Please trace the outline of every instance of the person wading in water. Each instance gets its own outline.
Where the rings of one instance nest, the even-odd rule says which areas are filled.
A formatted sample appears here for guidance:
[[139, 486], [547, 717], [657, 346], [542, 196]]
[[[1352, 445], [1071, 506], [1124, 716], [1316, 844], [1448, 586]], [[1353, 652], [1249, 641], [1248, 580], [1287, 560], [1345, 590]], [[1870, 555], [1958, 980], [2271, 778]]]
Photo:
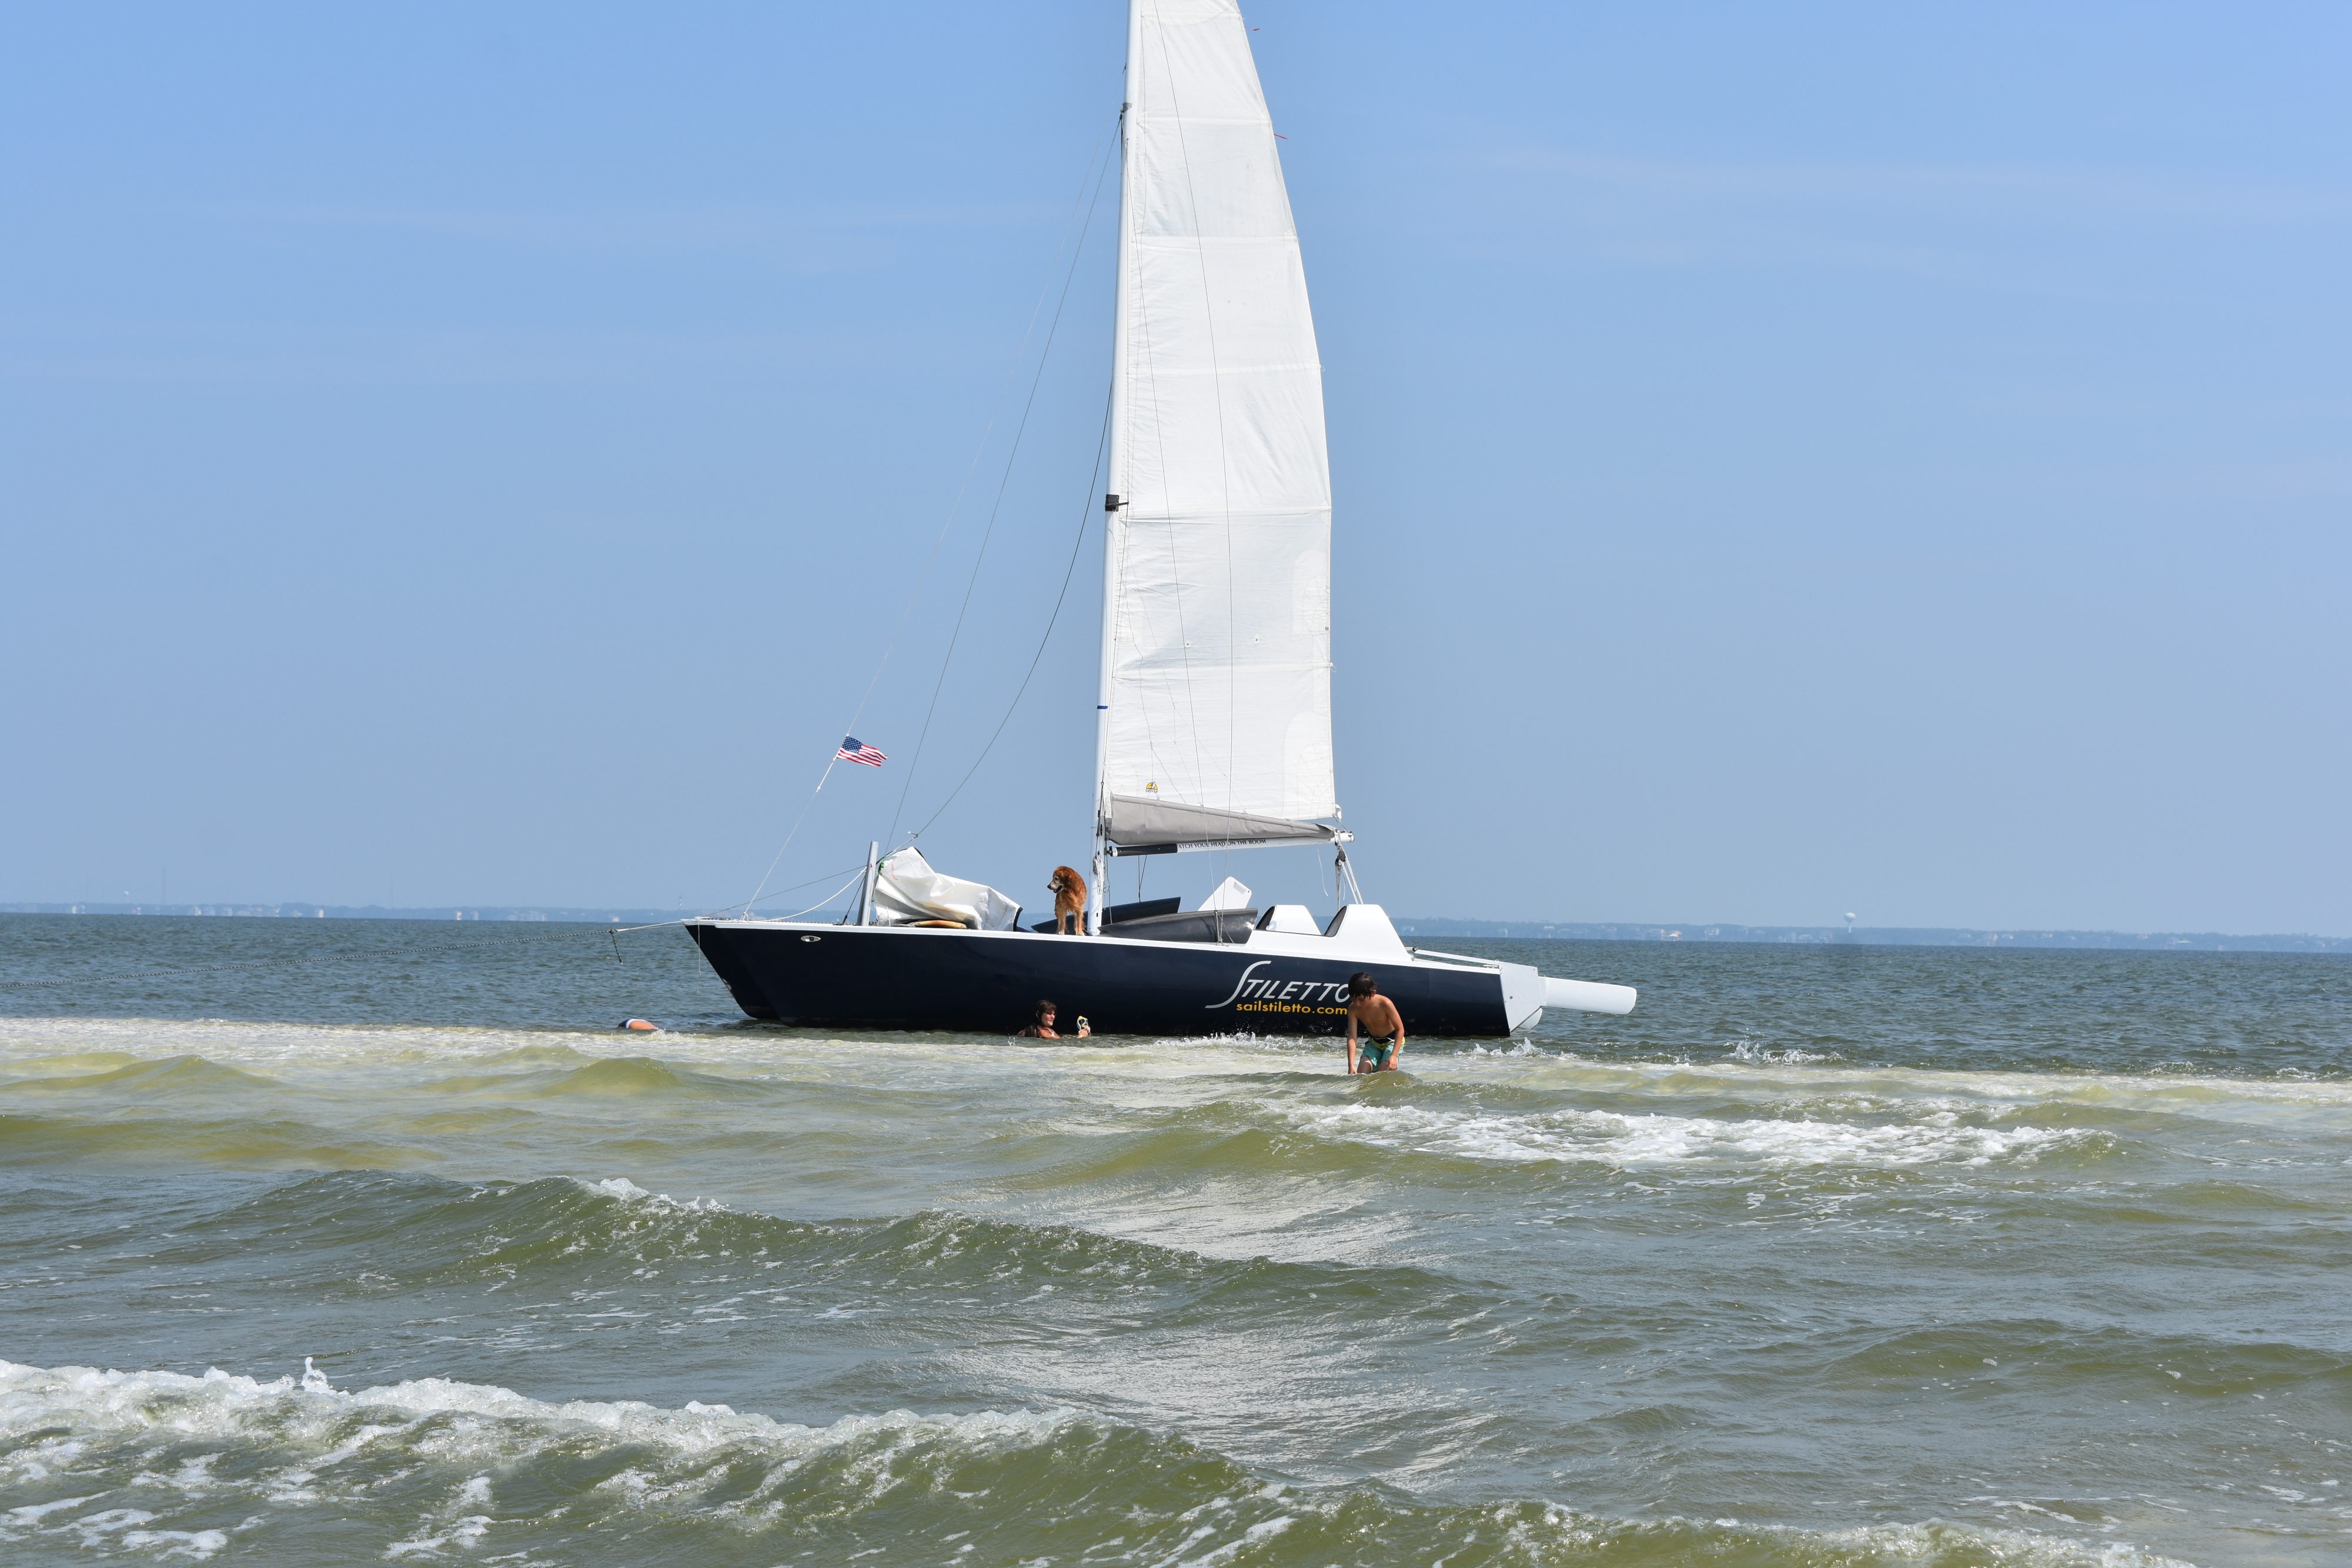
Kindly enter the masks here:
[[[1392, 1001], [1379, 994], [1375, 978], [1369, 971], [1352, 974], [1349, 982], [1347, 1048], [1349, 1073], [1372, 1072], [1395, 1069], [1406, 1040], [1402, 1018]], [[1360, 1027], [1365, 1038], [1360, 1051], [1359, 1037]]]
[[[1063, 1038], [1055, 1028], [1057, 1013], [1057, 1004], [1050, 999], [1042, 999], [1035, 1004], [1031, 1025], [1019, 1031], [1015, 1038], [1030, 1038], [1055, 1040]], [[1081, 1017], [1072, 1038], [1087, 1038], [1091, 1032], [1087, 1020]]]

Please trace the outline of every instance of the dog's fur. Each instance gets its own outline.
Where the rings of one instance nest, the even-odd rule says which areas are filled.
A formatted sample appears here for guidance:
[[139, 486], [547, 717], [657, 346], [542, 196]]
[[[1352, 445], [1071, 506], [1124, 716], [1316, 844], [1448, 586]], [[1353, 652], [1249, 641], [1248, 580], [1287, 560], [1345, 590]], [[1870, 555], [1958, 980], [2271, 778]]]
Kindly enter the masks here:
[[1084, 934], [1084, 912], [1087, 896], [1087, 884], [1079, 872], [1068, 866], [1059, 866], [1054, 872], [1047, 886], [1054, 894], [1056, 934]]

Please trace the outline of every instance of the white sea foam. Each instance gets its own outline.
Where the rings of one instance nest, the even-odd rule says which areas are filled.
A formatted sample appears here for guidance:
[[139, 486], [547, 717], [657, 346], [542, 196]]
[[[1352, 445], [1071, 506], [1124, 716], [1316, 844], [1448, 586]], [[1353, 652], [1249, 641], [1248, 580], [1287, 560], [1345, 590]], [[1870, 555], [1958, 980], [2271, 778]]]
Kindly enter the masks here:
[[1769, 1048], [1747, 1040], [1730, 1042], [1726, 1053], [1727, 1060], [1754, 1064], [1800, 1064], [1843, 1060], [1836, 1053], [1807, 1051], [1800, 1048]]
[[[89, 1471], [100, 1448], [152, 1453], [154, 1443], [194, 1440], [287, 1460], [237, 1483], [282, 1509], [326, 1503], [331, 1472], [363, 1455], [396, 1464], [406, 1476], [419, 1460], [443, 1467], [454, 1479], [439, 1500], [381, 1549], [389, 1562], [446, 1561], [496, 1542], [495, 1470], [546, 1451], [629, 1448], [635, 1461], [592, 1489], [596, 1498], [635, 1509], [693, 1506], [713, 1473], [734, 1473], [737, 1456], [766, 1462], [771, 1483], [788, 1479], [827, 1449], [860, 1449], [837, 1479], [868, 1500], [907, 1483], [899, 1456], [919, 1444], [963, 1455], [1042, 1444], [1076, 1416], [1069, 1410], [856, 1416], [816, 1429], [696, 1403], [672, 1410], [636, 1402], [542, 1402], [500, 1387], [430, 1378], [352, 1392], [336, 1391], [317, 1375], [263, 1381], [243, 1375], [37, 1367], [0, 1361], [0, 1440], [44, 1431], [48, 1460]], [[1818, 1531], [1719, 1521], [1713, 1524], [1820, 1562], [1888, 1565], [1980, 1557], [2025, 1568], [2186, 1568], [2124, 1543], [1935, 1522]], [[151, 1561], [205, 1561], [225, 1550], [235, 1531], [164, 1528], [155, 1509], [124, 1505], [124, 1493], [201, 1492], [226, 1485], [192, 1460], [170, 1474], [153, 1473], [0, 1513], [0, 1544], [47, 1540], [102, 1554], [130, 1552]], [[1188, 1533], [1150, 1546], [1147, 1560], [1218, 1568], [1310, 1516], [1331, 1520], [1360, 1496], [1350, 1490], [1314, 1494], [1276, 1485], [1213, 1497], [1167, 1521], [1132, 1521], [1152, 1534], [1168, 1523]], [[1666, 1538], [1690, 1528], [1683, 1521], [1617, 1521], [1567, 1509], [1504, 1504], [1491, 1510], [1501, 1537], [1539, 1560], [1561, 1541], [1604, 1547], [1632, 1536]], [[765, 1484], [708, 1514], [754, 1529], [782, 1518]], [[0, 1464], [0, 1485], [25, 1479], [22, 1448]], [[353, 1477], [341, 1490], [353, 1502], [367, 1493], [367, 1477]]]
[[[306, 1376], [263, 1381], [211, 1368], [200, 1376], [159, 1370], [127, 1372], [68, 1366], [51, 1370], [0, 1360], [0, 1436], [25, 1436], [54, 1427], [84, 1437], [147, 1433], [162, 1439], [263, 1438], [274, 1445], [313, 1450], [307, 1463], [315, 1471], [340, 1462], [383, 1437], [422, 1437], [412, 1429], [433, 1417], [476, 1416], [499, 1423], [442, 1425], [424, 1443], [451, 1452], [499, 1451], [517, 1440], [500, 1434], [520, 1429], [526, 1445], [550, 1436], [597, 1434], [687, 1457], [741, 1444], [791, 1456], [886, 1434], [970, 1443], [1027, 1442], [1044, 1438], [1075, 1416], [1068, 1409], [925, 1416], [907, 1411], [849, 1417], [818, 1429], [694, 1401], [674, 1410], [635, 1401], [546, 1403], [499, 1386], [431, 1377], [354, 1391], [335, 1390], [306, 1360]], [[352, 1416], [390, 1420], [346, 1429]]]
[[160, 1561], [184, 1558], [200, 1561], [212, 1557], [227, 1544], [227, 1533], [218, 1528], [194, 1531], [166, 1530], [137, 1530], [126, 1531], [121, 1539], [125, 1548], [147, 1552]]
[[444, 1513], [455, 1515], [440, 1521], [437, 1532], [428, 1533], [429, 1524], [410, 1537], [386, 1546], [383, 1555], [390, 1561], [411, 1556], [436, 1557], [448, 1546], [471, 1547], [487, 1534], [494, 1520], [488, 1513], [461, 1513], [457, 1511], [467, 1508], [487, 1508], [492, 1503], [492, 1484], [488, 1475], [470, 1477], [457, 1490]]
[[[955, 1443], [959, 1446], [1041, 1441], [1074, 1417], [1073, 1410], [982, 1410], [971, 1416], [919, 1416], [911, 1410], [848, 1417], [826, 1427], [803, 1427], [695, 1400], [677, 1411], [628, 1399], [552, 1404], [491, 1385], [430, 1377], [348, 1392], [332, 1387], [306, 1360], [306, 1375], [262, 1381], [211, 1368], [201, 1378], [161, 1370], [121, 1373], [73, 1364], [52, 1369], [0, 1360], [0, 1437], [51, 1436], [0, 1462], [0, 1478], [32, 1479], [72, 1472], [91, 1438], [152, 1437], [184, 1441], [259, 1441], [299, 1456], [298, 1469], [276, 1473], [274, 1481], [296, 1488], [390, 1437], [410, 1451], [453, 1460], [508, 1460], [562, 1438], [601, 1436], [688, 1458], [740, 1445], [787, 1458], [872, 1438]], [[142, 1477], [188, 1491], [222, 1485], [205, 1465], [184, 1465], [176, 1477]]]
[[1892, 1564], [1976, 1560], [2026, 1568], [2194, 1568], [2190, 1563], [2120, 1541], [2084, 1541], [2014, 1529], [1990, 1529], [1937, 1522], [1883, 1525], [1812, 1532], [1781, 1526], [1764, 1527], [1758, 1533], [1807, 1546], [1822, 1556], [1842, 1552]]
[[[159, 1561], [209, 1559], [228, 1544], [227, 1532], [218, 1529], [194, 1531], [144, 1528], [157, 1517], [150, 1511], [121, 1506], [68, 1516], [67, 1511], [97, 1500], [98, 1493], [13, 1509], [0, 1515], [0, 1544], [46, 1535], [68, 1538], [79, 1549], [107, 1556], [117, 1546]], [[50, 1523], [50, 1515], [64, 1516]]]
[[1623, 1166], [1716, 1163], [1778, 1167], [1809, 1165], [1895, 1167], [1943, 1164], [1980, 1166], [1997, 1160], [2023, 1161], [2099, 1136], [2090, 1130], [1990, 1126], [1965, 1121], [1954, 1110], [1939, 1109], [1916, 1120], [1873, 1123], [1801, 1119], [1730, 1119], [1578, 1109], [1520, 1114], [1489, 1113], [1356, 1103], [1340, 1106], [1287, 1106], [1283, 1113], [1304, 1131], [1393, 1148], [1502, 1162], [1591, 1162]]
[[625, 1177], [611, 1177], [594, 1181], [572, 1178], [581, 1186], [593, 1192], [617, 1199], [625, 1204], [660, 1210], [685, 1213], [725, 1213], [726, 1206], [719, 1200], [698, 1197], [680, 1200], [665, 1194], [653, 1193]]
[[[184, 1054], [270, 1077], [290, 1088], [429, 1090], [452, 1068], [488, 1065], [519, 1051], [556, 1054], [580, 1062], [644, 1054], [644, 1040], [601, 1030], [569, 1031], [451, 1026], [73, 1018], [0, 1018], [0, 1078], [65, 1077]], [[2012, 1103], [2069, 1101], [2232, 1118], [2268, 1117], [2280, 1108], [2336, 1115], [2352, 1110], [2352, 1081], [2299, 1076], [2230, 1077], [2169, 1073], [1857, 1066], [1829, 1054], [1732, 1040], [1712, 1060], [1609, 1063], [1523, 1039], [1504, 1046], [1412, 1051], [1410, 1067], [1417, 1075], [1567, 1074], [1569, 1086], [1639, 1087], [1670, 1074], [1683, 1084], [1714, 1080], [1737, 1090], [1753, 1086], [1755, 1065], [1772, 1064], [1775, 1086], [1867, 1084], [1894, 1096], [1956, 1092]], [[1295, 1037], [1207, 1036], [1134, 1045], [1035, 1044], [975, 1058], [966, 1041], [862, 1038], [853, 1042], [767, 1032], [665, 1034], [661, 1061], [703, 1072], [888, 1086], [971, 1068], [977, 1059], [1010, 1081], [1030, 1073], [1060, 1080], [1076, 1074], [1151, 1082], [1204, 1073], [1296, 1071], [1300, 1061], [1337, 1061], [1335, 1042]]]
[[[492, 1526], [489, 1471], [539, 1458], [627, 1448], [647, 1458], [599, 1490], [629, 1505], [690, 1496], [707, 1483], [709, 1465], [740, 1456], [764, 1469], [774, 1486], [828, 1451], [846, 1451], [878, 1487], [897, 1486], [898, 1457], [914, 1449], [961, 1454], [1025, 1448], [1047, 1441], [1076, 1415], [1067, 1409], [925, 1416], [903, 1410], [809, 1427], [698, 1402], [675, 1410], [632, 1401], [542, 1402], [505, 1388], [432, 1377], [345, 1393], [315, 1373], [265, 1381], [211, 1369], [199, 1377], [173, 1372], [43, 1368], [0, 1361], [0, 1442], [24, 1440], [0, 1465], [0, 1487], [64, 1478], [76, 1495], [0, 1513], [0, 1543], [42, 1537], [101, 1547], [116, 1542], [152, 1558], [207, 1559], [228, 1542], [222, 1531], [163, 1529], [152, 1509], [119, 1506], [126, 1495], [162, 1508], [159, 1494], [175, 1491], [190, 1502], [228, 1486], [198, 1463], [171, 1474], [123, 1472], [158, 1442], [201, 1443], [280, 1461], [246, 1473], [235, 1486], [268, 1505], [299, 1508], [361, 1495], [367, 1479], [348, 1470], [356, 1462], [428, 1463], [467, 1478], [387, 1552], [395, 1558], [428, 1558], [478, 1542]], [[762, 1489], [727, 1506], [748, 1521], [773, 1510]]]

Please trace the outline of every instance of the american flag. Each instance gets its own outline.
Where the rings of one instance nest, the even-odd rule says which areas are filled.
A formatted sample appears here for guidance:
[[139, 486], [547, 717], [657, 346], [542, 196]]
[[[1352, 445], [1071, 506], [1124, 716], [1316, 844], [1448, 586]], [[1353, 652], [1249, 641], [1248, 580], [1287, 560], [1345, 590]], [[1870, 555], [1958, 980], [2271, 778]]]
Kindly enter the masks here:
[[864, 744], [853, 737], [845, 738], [836, 753], [836, 759], [848, 761], [878, 768], [887, 758], [886, 754], [872, 746]]

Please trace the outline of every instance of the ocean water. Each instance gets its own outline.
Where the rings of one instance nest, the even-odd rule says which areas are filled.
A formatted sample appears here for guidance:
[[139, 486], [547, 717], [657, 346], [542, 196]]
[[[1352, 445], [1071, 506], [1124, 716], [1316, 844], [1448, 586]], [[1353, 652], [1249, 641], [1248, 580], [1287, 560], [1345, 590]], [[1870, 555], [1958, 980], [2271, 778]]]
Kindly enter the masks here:
[[1500, 943], [1481, 949], [1644, 990], [1632, 1018], [1556, 1017], [1516, 1042], [1413, 1042], [1401, 1075], [1348, 1080], [1335, 1047], [1289, 1040], [828, 1036], [743, 1021], [680, 934], [537, 925], [0, 916], [0, 1548], [7, 1562], [1006, 1564], [2327, 1564], [2352, 1562], [2352, 965], [2342, 956]]

